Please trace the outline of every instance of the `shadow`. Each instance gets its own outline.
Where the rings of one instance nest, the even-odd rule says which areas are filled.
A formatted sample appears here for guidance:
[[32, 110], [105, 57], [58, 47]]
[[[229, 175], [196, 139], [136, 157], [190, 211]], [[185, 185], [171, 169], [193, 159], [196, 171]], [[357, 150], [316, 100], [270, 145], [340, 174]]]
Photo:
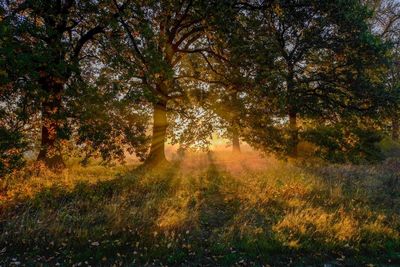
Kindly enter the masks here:
[[215, 156], [212, 152], [208, 152], [207, 157], [209, 164], [205, 172], [201, 177], [199, 184], [200, 192], [197, 199], [198, 204], [198, 220], [197, 222], [199, 235], [196, 241], [199, 248], [198, 251], [201, 251], [201, 255], [197, 255], [191, 259], [193, 263], [196, 262], [203, 265], [214, 266], [223, 263], [225, 255], [230, 255], [230, 251], [224, 245], [224, 241], [220, 238], [220, 234], [223, 234], [225, 227], [231, 224], [233, 218], [238, 211], [239, 206], [239, 202], [231, 199], [227, 199], [224, 193], [224, 181], [222, 177], [227, 176], [227, 173], [221, 171], [217, 166], [215, 160]]
[[[214, 152], [208, 154], [209, 165], [203, 179], [201, 181], [201, 193], [199, 197], [200, 206], [198, 219], [201, 234], [202, 246], [200, 251], [203, 251], [200, 258], [196, 258], [199, 265], [214, 266], [245, 266], [249, 265], [256, 266], [263, 266], [268, 262], [273, 262], [286, 265], [288, 263], [283, 260], [287, 255], [284, 246], [275, 236], [270, 225], [265, 224], [263, 227], [267, 226], [262, 233], [254, 233], [251, 228], [254, 224], [266, 222], [265, 217], [265, 211], [258, 210], [258, 207], [250, 206], [235, 195], [242, 185], [240, 181], [236, 180], [228, 170], [220, 162], [216, 161]], [[283, 210], [286, 208], [280, 203], [274, 203], [274, 207]], [[192, 262], [197, 262], [194, 257]]]
[[0, 265], [18, 265], [22, 262], [29, 266], [40, 264], [46, 266], [65, 265], [69, 266], [73, 264], [80, 265], [84, 262], [98, 266], [109, 266], [119, 261], [119, 255], [133, 255], [133, 250], [142, 251], [138, 258], [147, 258], [154, 239], [154, 231], [157, 227], [156, 222], [161, 211], [158, 208], [164, 200], [175, 194], [173, 189], [180, 163], [174, 163], [154, 170], [140, 166], [122, 175], [117, 175], [109, 180], [92, 183], [85, 181], [76, 183], [72, 189], [68, 189], [59, 184], [55, 184], [40, 191], [30, 198], [20, 199], [11, 202], [4, 206], [0, 214], [0, 229], [2, 229], [0, 236]]
[[347, 205], [357, 203], [362, 205], [372, 211], [377, 212], [384, 213], [388, 216], [395, 214], [400, 208], [400, 159], [389, 159], [381, 164], [369, 165], [339, 165], [321, 166], [301, 167], [305, 172], [318, 178], [322, 185], [320, 192], [314, 192], [314, 194], [322, 194], [327, 199], [331, 199], [335, 192], [331, 191], [335, 189], [340, 191], [338, 198]]
[[[330, 216], [333, 228], [339, 229], [338, 225], [342, 224], [343, 230], [339, 230], [337, 239], [328, 241], [320, 229], [315, 230], [320, 233], [312, 236], [307, 233], [297, 233], [297, 237], [303, 245], [312, 244], [312, 247], [323, 248], [318, 253], [323, 255], [335, 266], [369, 264], [374, 263], [380, 266], [398, 266], [400, 262], [400, 257], [398, 253], [400, 249], [400, 241], [397, 231], [399, 224], [398, 211], [400, 207], [400, 162], [396, 159], [373, 165], [324, 165], [296, 166], [302, 171], [319, 183], [318, 187], [314, 188], [302, 197], [308, 203], [310, 208], [314, 210], [319, 210], [321, 214], [320, 218], [324, 216]], [[304, 220], [312, 226], [315, 222]], [[333, 253], [325, 253], [330, 249]], [[352, 237], [351, 232], [355, 232]]]
[[203, 228], [204, 232], [209, 233], [210, 228], [216, 229], [224, 226], [234, 215], [237, 210], [239, 203], [231, 200], [230, 201], [226, 201], [222, 191], [223, 181], [221, 177], [228, 174], [219, 172], [212, 154], [211, 152], [208, 156], [209, 164], [206, 174], [201, 181], [201, 193], [199, 197], [199, 200], [202, 204], [200, 208], [200, 223]]
[[[280, 266], [357, 266], [375, 262], [380, 263], [390, 260], [394, 265], [399, 263], [397, 253], [400, 249], [400, 244], [395, 223], [391, 224], [384, 218], [374, 221], [379, 205], [374, 205], [366, 192], [355, 192], [360, 186], [358, 181], [365, 172], [357, 174], [360, 178], [350, 181], [346, 170], [341, 171], [294, 168], [272, 170], [268, 175], [246, 171], [239, 176], [233, 175], [220, 164], [212, 152], [207, 155], [208, 165], [196, 171], [192, 168], [182, 171], [182, 160], [154, 169], [142, 166], [104, 181], [78, 183], [71, 189], [56, 183], [29, 198], [10, 203], [0, 214], [0, 265], [11, 266], [15, 260], [28, 266], [82, 265], [105, 266], [261, 266], [267, 265]], [[396, 212], [392, 210], [379, 211], [388, 217]], [[366, 198], [364, 202], [354, 202], [353, 197]], [[341, 188], [339, 193], [334, 193], [333, 188]], [[393, 163], [393, 169], [397, 170], [397, 164]], [[367, 228], [362, 224], [370, 224]], [[349, 235], [355, 231], [354, 237]]]

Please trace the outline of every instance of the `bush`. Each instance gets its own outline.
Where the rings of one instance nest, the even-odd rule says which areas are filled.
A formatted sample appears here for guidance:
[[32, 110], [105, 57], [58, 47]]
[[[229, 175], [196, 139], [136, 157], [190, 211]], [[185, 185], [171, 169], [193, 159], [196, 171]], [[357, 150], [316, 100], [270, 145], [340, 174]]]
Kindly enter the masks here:
[[400, 143], [397, 142], [392, 140], [390, 137], [386, 137], [382, 139], [382, 140], [379, 144], [379, 146], [382, 151], [386, 157], [400, 157]]
[[378, 143], [382, 140], [382, 136], [378, 132], [366, 129], [363, 129], [356, 126], [352, 128], [340, 125], [328, 126], [321, 126], [303, 133], [305, 140], [317, 146], [316, 155], [331, 162], [342, 163], [349, 162], [358, 164], [362, 163], [382, 161], [385, 157]]
[[0, 127], [0, 177], [1, 177], [23, 166], [25, 162], [23, 156], [24, 151], [26, 151], [26, 144], [23, 140], [22, 134], [15, 132], [10, 131], [3, 127]]

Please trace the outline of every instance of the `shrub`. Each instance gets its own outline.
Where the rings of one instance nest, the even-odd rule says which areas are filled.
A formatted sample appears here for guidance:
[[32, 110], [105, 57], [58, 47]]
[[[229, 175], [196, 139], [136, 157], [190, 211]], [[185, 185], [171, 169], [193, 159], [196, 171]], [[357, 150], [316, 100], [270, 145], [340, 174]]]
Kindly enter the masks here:
[[0, 177], [1, 177], [23, 166], [25, 162], [23, 158], [23, 153], [26, 149], [26, 144], [23, 140], [22, 134], [15, 132], [10, 131], [3, 127], [0, 127]]

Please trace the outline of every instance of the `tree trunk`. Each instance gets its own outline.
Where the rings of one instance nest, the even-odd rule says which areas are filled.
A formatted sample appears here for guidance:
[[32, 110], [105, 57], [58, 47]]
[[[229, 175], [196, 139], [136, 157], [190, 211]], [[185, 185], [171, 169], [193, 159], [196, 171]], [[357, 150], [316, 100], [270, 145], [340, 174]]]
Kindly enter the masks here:
[[241, 151], [240, 147], [240, 143], [238, 129], [235, 127], [233, 127], [232, 132], [232, 138], [233, 152], [236, 153], [240, 153]]
[[65, 164], [62, 158], [60, 149], [57, 145], [58, 137], [57, 135], [60, 127], [60, 123], [59, 114], [61, 107], [61, 98], [63, 87], [63, 83], [58, 83], [51, 79], [45, 78], [44, 81], [42, 79], [42, 85], [45, 90], [49, 93], [49, 97], [42, 102], [41, 131], [41, 142], [40, 151], [38, 155], [37, 160], [42, 162], [49, 168], [53, 170], [59, 170], [65, 167]]
[[168, 125], [166, 108], [167, 104], [165, 101], [159, 101], [154, 104], [153, 119], [153, 130], [152, 141], [149, 155], [145, 163], [153, 165], [154, 164], [158, 165], [158, 164], [167, 162], [165, 154], [166, 133]]
[[297, 157], [298, 153], [298, 137], [297, 118], [296, 101], [297, 101], [294, 90], [295, 89], [294, 78], [294, 67], [292, 63], [288, 63], [287, 89], [287, 95], [288, 99], [287, 100], [289, 120], [289, 133], [290, 137], [288, 154], [292, 157]]
[[298, 137], [297, 118], [297, 114], [296, 112], [292, 110], [293, 111], [289, 111], [289, 124], [290, 138], [289, 151], [289, 155], [294, 158], [298, 156]]
[[395, 114], [392, 118], [392, 139], [397, 142], [399, 141], [400, 133], [400, 124], [399, 120], [400, 120], [399, 116], [396, 112]]

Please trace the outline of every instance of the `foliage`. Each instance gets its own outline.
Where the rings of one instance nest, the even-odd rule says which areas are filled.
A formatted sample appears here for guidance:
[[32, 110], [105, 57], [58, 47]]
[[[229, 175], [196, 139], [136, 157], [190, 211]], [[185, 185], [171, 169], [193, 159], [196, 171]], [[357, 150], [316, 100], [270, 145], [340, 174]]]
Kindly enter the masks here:
[[310, 129], [303, 133], [304, 139], [318, 146], [315, 152], [318, 156], [329, 161], [343, 163], [347, 162], [358, 163], [365, 163], [383, 160], [384, 156], [378, 143], [382, 140], [382, 136], [375, 131], [373, 131], [360, 127], [353, 126], [349, 128], [342, 124], [336, 124], [332, 126], [318, 126], [314, 129]]
[[[0, 265], [99, 266], [167, 266], [246, 266], [321, 265], [325, 266], [400, 265], [400, 169], [398, 140], [400, 131], [400, 55], [400, 3], [383, 0], [261, 0], [181, 0], [100, 0], [13, 0], [0, 3]], [[269, 157], [261, 158], [253, 152], [216, 154], [209, 149], [215, 134], [231, 139], [235, 152], [240, 152], [240, 139]], [[166, 161], [166, 142], [179, 147], [171, 162]], [[27, 154], [38, 157], [26, 164]], [[201, 153], [190, 148], [204, 149]]]
[[3, 127], [0, 127], [0, 178], [7, 174], [23, 166], [24, 160], [23, 156], [23, 152], [27, 150], [26, 143], [20, 133], [16, 132], [12, 132]]
[[68, 103], [69, 111], [71, 115], [71, 124], [74, 129], [74, 148], [84, 154], [84, 162], [91, 157], [100, 156], [104, 161], [109, 162], [115, 160], [124, 161], [126, 152], [133, 154], [142, 159], [145, 158], [148, 148], [148, 138], [147, 133], [149, 117], [147, 106], [136, 104], [136, 100], [131, 96], [121, 97], [121, 90], [113, 83], [105, 82], [105, 78], [101, 75], [94, 86], [83, 84], [78, 81], [73, 85], [78, 88], [72, 91], [75, 95], [69, 95]]
[[[69, 119], [74, 115], [66, 104], [70, 91], [77, 88], [70, 85], [73, 79], [80, 79], [80, 64], [83, 58], [90, 57], [91, 53], [87, 49], [87, 45], [93, 44], [96, 36], [105, 31], [106, 25], [112, 15], [105, 13], [106, 3], [95, 3], [91, 1], [33, 1], [27, 0], [17, 2], [13, 1], [2, 4], [3, 12], [1, 25], [2, 35], [2, 71], [4, 78], [1, 85], [2, 108], [7, 109], [7, 115], [16, 118], [16, 123], [25, 124], [18, 129], [27, 135], [31, 135], [40, 128], [42, 133], [38, 159], [44, 161], [47, 166], [53, 168], [62, 167], [61, 146], [62, 141], [70, 139], [71, 133], [75, 130], [69, 123]], [[89, 68], [86, 72], [93, 70]], [[39, 116], [40, 120], [35, 120]]]
[[[242, 139], [261, 151], [294, 156], [298, 143], [309, 140], [318, 146], [329, 141], [330, 152], [319, 153], [323, 158], [359, 162], [377, 159], [372, 142], [386, 124], [381, 118], [397, 112], [396, 51], [395, 26], [387, 28], [390, 34], [381, 34], [371, 26], [374, 11], [372, 3], [365, 4], [357, 0], [345, 1], [226, 1], [77, 1], [26, 1], [8, 2], [1, 6], [2, 19], [0, 23], [1, 39], [0, 104], [2, 123], [24, 135], [31, 148], [39, 151], [38, 160], [43, 160], [50, 166], [54, 155], [62, 162], [62, 145], [68, 142], [83, 150], [87, 157], [100, 155], [104, 160], [123, 159], [126, 150], [143, 159], [164, 158], [164, 145], [168, 139], [184, 147], [193, 146], [208, 147], [212, 131], [230, 138]], [[356, 133], [357, 151], [347, 156], [341, 144], [353, 127], [350, 122], [343, 123], [349, 117], [372, 122], [369, 126]], [[328, 140], [317, 139], [327, 135], [324, 126], [338, 130], [330, 130]], [[153, 132], [149, 132], [152, 118]], [[392, 15], [388, 14], [387, 20], [391, 21]]]
[[385, 136], [381, 141], [379, 144], [381, 151], [383, 152], [386, 157], [399, 157], [400, 155], [400, 143], [397, 142], [392, 140], [392, 138]]
[[[356, 116], [362, 120], [368, 120], [377, 115], [377, 111], [392, 97], [384, 91], [384, 77], [387, 61], [385, 57], [387, 45], [371, 33], [368, 27], [369, 10], [357, 1], [304, 1], [294, 4], [289, 1], [279, 1], [254, 19], [260, 20], [259, 40], [251, 40], [251, 43], [261, 42], [258, 52], [263, 55], [263, 60], [253, 59], [258, 69], [255, 79], [259, 82], [255, 85], [257, 90], [252, 89], [247, 92], [250, 104], [246, 106], [246, 117], [244, 126], [247, 127], [245, 140], [258, 147], [263, 143], [262, 151], [274, 151], [284, 155], [294, 155], [297, 144], [301, 141], [302, 132], [307, 130], [303, 125], [304, 121], [308, 122], [312, 120], [315, 126], [319, 124], [338, 124], [352, 116]], [[351, 131], [351, 122], [337, 127], [349, 126]]]

